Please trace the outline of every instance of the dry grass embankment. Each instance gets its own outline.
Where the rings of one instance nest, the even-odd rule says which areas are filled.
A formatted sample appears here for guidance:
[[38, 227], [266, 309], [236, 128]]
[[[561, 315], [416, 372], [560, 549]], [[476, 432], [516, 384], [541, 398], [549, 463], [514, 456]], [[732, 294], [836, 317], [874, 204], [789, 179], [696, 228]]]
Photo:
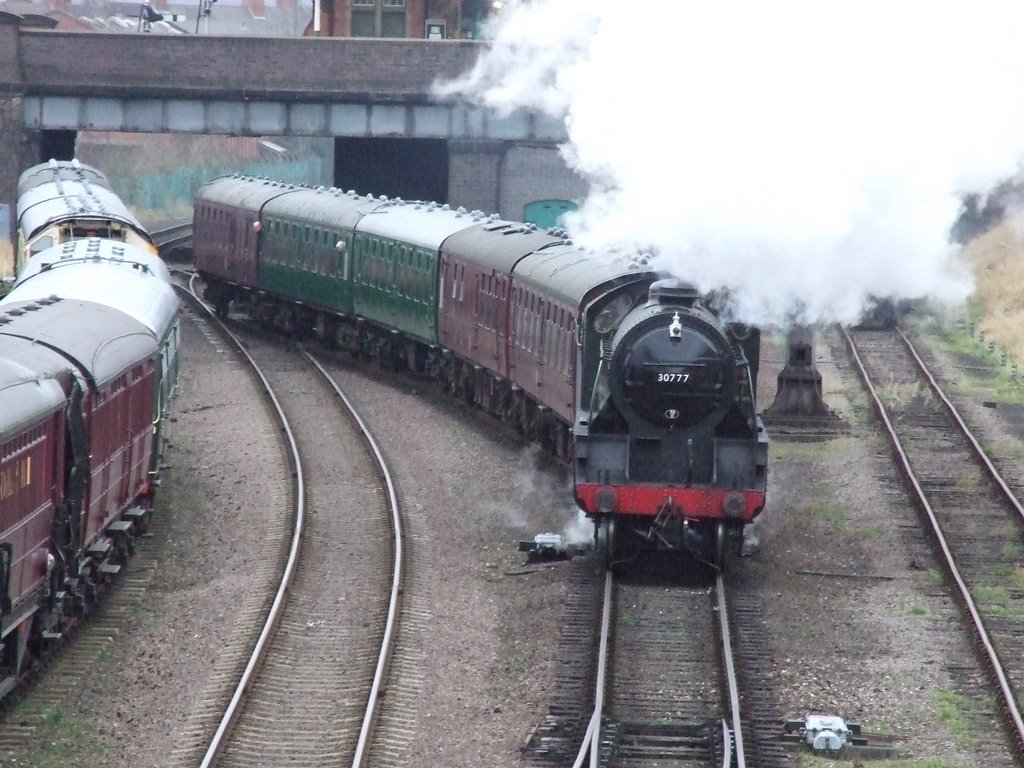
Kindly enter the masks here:
[[964, 259], [971, 266], [976, 278], [975, 292], [971, 299], [971, 317], [988, 340], [992, 340], [1019, 365], [1024, 365], [1024, 217], [1020, 216], [1011, 221], [1007, 221], [969, 242], [963, 250]]

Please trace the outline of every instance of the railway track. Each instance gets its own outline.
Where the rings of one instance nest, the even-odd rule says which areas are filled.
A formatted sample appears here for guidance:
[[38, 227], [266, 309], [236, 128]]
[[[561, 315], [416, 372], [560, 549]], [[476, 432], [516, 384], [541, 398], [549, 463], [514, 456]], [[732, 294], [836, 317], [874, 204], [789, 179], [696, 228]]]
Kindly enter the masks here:
[[[764, 762], [748, 762], [748, 754], [762, 755], [758, 748], [749, 753], [744, 743], [749, 731], [742, 717], [740, 684], [733, 658], [735, 641], [724, 578], [718, 577], [711, 588], [700, 580], [692, 584], [666, 583], [663, 578], [635, 574], [618, 579], [612, 571], [605, 572], [601, 601], [588, 600], [586, 595], [601, 592], [592, 562], [574, 574], [579, 598], [570, 609], [560, 642], [562, 646], [559, 689], [568, 695], [551, 705], [549, 714], [531, 735], [524, 749], [528, 764], [631, 768], [646, 766], [706, 766], [787, 765], [784, 753], [779, 749]], [[569, 659], [594, 658], [596, 648], [596, 663], [589, 665], [570, 663]], [[580, 702], [590, 701], [589, 712]]]
[[394, 488], [372, 436], [317, 361], [249, 331], [236, 336], [276, 405], [294, 463], [292, 504], [286, 505], [268, 536], [278, 541], [276, 598], [263, 612], [254, 611], [240, 633], [249, 637], [229, 654], [222, 654], [218, 665], [236, 674], [216, 676], [205, 697], [208, 702], [189, 730], [197, 739], [178, 753], [179, 762], [209, 766], [268, 764], [360, 765], [370, 751], [400, 607], [402, 538]]
[[274, 396], [231, 338], [194, 297], [182, 304], [183, 315], [219, 354], [230, 360], [228, 365], [244, 372], [253, 382], [256, 400], [264, 407], [253, 409], [254, 429], [276, 432], [279, 453], [274, 462], [283, 469], [267, 468], [269, 473], [281, 478], [270, 486], [263, 514], [252, 516], [254, 520], [261, 520], [264, 529], [263, 546], [254, 561], [259, 564], [245, 576], [251, 585], [244, 600], [235, 606], [229, 642], [210, 654], [211, 674], [184, 729], [185, 736], [168, 757], [168, 764], [175, 766], [196, 766], [202, 762], [211, 742], [220, 740], [227, 731], [219, 728], [226, 709], [233, 712], [237, 706], [232, 695], [240, 678], [250, 674], [248, 663], [255, 647], [259, 650], [263, 645], [257, 638], [278, 604], [273, 595], [288, 572], [289, 554], [293, 553], [301, 533], [302, 519], [296, 456], [275, 406]]
[[190, 257], [192, 237], [192, 222], [186, 222], [152, 232], [151, 235], [160, 252], [161, 257], [168, 261], [178, 261], [183, 259], [178, 256]]
[[[670, 760], [674, 765], [745, 765], [741, 730], [737, 730], [739, 693], [732, 665], [730, 632], [726, 623], [725, 585], [720, 579], [713, 590], [702, 586], [665, 588], [664, 584], [617, 580], [613, 610], [616, 617], [614, 639], [610, 653], [613, 669], [604, 715], [606, 725], [601, 738], [602, 766], [656, 766]], [[740, 757], [734, 764], [730, 758], [734, 747]]]
[[[1005, 728], [1004, 735], [1019, 762], [1024, 760], [1024, 719], [1021, 714], [1021, 692], [1024, 681], [1024, 592], [1014, 574], [1024, 538], [1024, 509], [1016, 497], [906, 335], [899, 331], [843, 331], [852, 357], [890, 441], [893, 453], [935, 546], [936, 553], [973, 634], [981, 662], [992, 681]], [[999, 737], [979, 734], [980, 739]]]

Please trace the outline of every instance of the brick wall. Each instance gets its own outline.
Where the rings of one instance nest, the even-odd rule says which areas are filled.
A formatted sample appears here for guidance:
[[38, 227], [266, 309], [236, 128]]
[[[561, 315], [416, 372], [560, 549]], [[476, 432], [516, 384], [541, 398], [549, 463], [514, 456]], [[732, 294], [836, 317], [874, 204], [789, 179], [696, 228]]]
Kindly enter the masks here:
[[525, 205], [542, 199], [579, 200], [585, 195], [586, 187], [584, 181], [566, 166], [556, 147], [550, 146], [529, 146], [503, 142], [491, 142], [449, 141], [449, 200], [452, 205], [481, 210], [487, 213], [497, 212], [504, 218], [519, 221], [523, 219]]
[[185, 98], [222, 93], [226, 98], [277, 99], [284, 101], [389, 101], [405, 103], [427, 103], [431, 84], [436, 78], [454, 76], [472, 65], [480, 48], [474, 43], [449, 41], [427, 42], [420, 40], [376, 40], [345, 38], [264, 38], [191, 36], [81, 34], [23, 29], [19, 38], [26, 93], [38, 90], [53, 94], [120, 97], [130, 88], [135, 94]]
[[449, 145], [449, 190], [448, 201], [454, 207], [462, 206], [468, 210], [480, 210], [486, 213], [499, 212], [499, 182], [505, 147], [503, 143], [491, 142], [451, 141]]
[[[16, 200], [17, 180], [21, 170], [22, 132], [22, 114], [21, 81], [19, 63], [19, 49], [18, 18], [0, 11], [0, 203], [6, 203], [10, 208], [8, 231], [0, 232], [0, 251], [6, 251], [4, 243], [14, 243], [16, 217], [14, 206]], [[5, 257], [0, 252], [0, 261], [5, 261]], [[0, 264], [0, 273], [7, 269]]]
[[524, 207], [529, 203], [545, 199], [578, 201], [586, 194], [586, 183], [577, 175], [568, 169], [556, 147], [548, 146], [511, 145], [506, 155], [501, 178], [500, 197], [500, 208], [502, 215], [517, 220], [522, 220]]

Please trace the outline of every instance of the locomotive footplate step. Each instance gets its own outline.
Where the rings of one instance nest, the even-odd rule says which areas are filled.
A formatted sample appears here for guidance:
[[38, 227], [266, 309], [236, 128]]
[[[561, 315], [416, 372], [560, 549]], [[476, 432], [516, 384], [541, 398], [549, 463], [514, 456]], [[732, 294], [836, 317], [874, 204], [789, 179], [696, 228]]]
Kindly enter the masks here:
[[132, 519], [132, 520], [144, 518], [148, 514], [146, 510], [139, 507], [133, 507], [122, 513], [122, 518]]
[[128, 520], [119, 520], [112, 523], [108, 526], [107, 532], [127, 534], [132, 530], [133, 522]]
[[93, 542], [87, 549], [88, 553], [99, 555], [105, 555], [110, 551], [112, 546], [110, 540], [107, 538], [102, 538]]
[[121, 569], [121, 565], [105, 562], [99, 565], [98, 570], [101, 574], [111, 575], [115, 575], [119, 573]]

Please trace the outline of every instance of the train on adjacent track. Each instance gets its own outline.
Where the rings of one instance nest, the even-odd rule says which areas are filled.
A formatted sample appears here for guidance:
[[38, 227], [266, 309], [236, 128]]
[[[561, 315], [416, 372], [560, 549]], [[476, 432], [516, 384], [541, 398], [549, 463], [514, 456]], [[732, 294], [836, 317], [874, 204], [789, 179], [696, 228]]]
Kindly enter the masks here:
[[28, 169], [19, 176], [17, 209], [19, 241], [16, 262], [16, 274], [34, 254], [66, 242], [91, 238], [124, 242], [156, 254], [156, 248], [148, 231], [114, 191], [108, 178], [102, 171], [76, 160], [64, 161], [51, 160]]
[[[86, 178], [93, 189], [103, 174], [78, 162], [52, 162], [26, 170], [19, 184], [19, 221], [27, 227], [19, 233], [28, 247], [13, 288], [0, 302], [0, 697], [14, 688], [23, 673], [92, 609], [101, 590], [121, 568], [152, 512], [166, 421], [177, 380], [179, 333], [178, 300], [166, 269], [143, 226], [123, 216], [109, 217], [120, 201], [108, 188], [94, 208], [66, 178]], [[62, 187], [73, 198], [68, 200], [56, 191]]]
[[651, 268], [644, 256], [584, 251], [564, 233], [432, 203], [405, 201], [234, 175], [213, 179], [199, 188], [193, 204], [193, 261], [204, 282], [206, 299], [224, 316], [233, 304], [261, 323], [289, 333], [313, 336], [389, 367], [431, 376], [452, 392], [501, 419], [573, 466], [576, 504], [595, 522], [595, 533], [609, 563], [640, 557], [652, 549], [680, 550], [719, 568], [741, 543], [745, 527], [765, 508], [768, 437], [755, 406], [760, 342], [758, 329], [723, 321], [714, 304], [688, 284]]

